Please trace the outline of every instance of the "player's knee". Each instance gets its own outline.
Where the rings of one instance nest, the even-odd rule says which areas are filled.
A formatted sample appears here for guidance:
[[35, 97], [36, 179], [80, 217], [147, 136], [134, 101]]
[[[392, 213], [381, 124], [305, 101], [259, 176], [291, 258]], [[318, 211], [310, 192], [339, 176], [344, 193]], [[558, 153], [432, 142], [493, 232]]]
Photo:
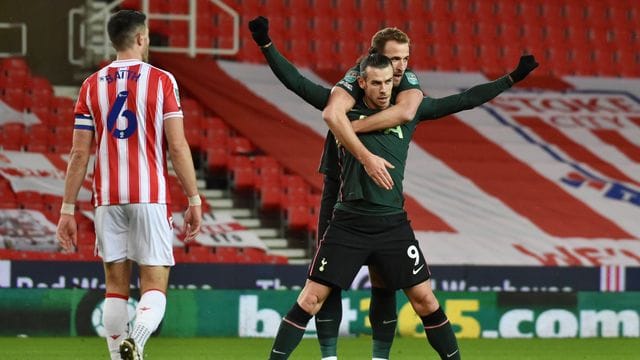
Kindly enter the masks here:
[[439, 304], [433, 292], [426, 291], [422, 292], [411, 294], [410, 299], [411, 304], [415, 311], [418, 315], [423, 316], [430, 314], [437, 310], [439, 308]]
[[322, 303], [320, 298], [317, 294], [311, 293], [307, 293], [300, 297], [298, 302], [301, 308], [306, 312], [312, 315], [314, 315], [318, 312], [321, 307]]

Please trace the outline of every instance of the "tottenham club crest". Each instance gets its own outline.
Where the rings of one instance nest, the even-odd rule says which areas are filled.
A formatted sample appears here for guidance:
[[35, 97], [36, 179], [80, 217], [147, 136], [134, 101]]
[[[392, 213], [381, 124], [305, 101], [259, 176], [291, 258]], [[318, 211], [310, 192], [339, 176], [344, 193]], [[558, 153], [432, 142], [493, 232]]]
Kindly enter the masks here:
[[321, 266], [319, 267], [319, 271], [322, 272], [325, 270], [325, 266], [326, 266], [328, 262], [327, 262], [326, 258], [323, 257], [321, 261]]

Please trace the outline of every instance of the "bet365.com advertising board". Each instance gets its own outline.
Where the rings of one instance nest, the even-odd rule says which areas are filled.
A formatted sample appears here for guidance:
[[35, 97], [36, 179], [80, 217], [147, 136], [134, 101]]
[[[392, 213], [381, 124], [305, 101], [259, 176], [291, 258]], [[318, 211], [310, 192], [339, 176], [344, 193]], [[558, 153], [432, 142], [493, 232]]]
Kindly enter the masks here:
[[[640, 292], [612, 293], [583, 292], [551, 294], [547, 293], [439, 292], [437, 296], [453, 325], [458, 338], [533, 338], [640, 337]], [[158, 331], [160, 336], [183, 337], [208, 336], [245, 337], [274, 337], [280, 321], [298, 295], [297, 291], [257, 290], [174, 290], [169, 292], [165, 318]], [[23, 334], [30, 336], [83, 336], [102, 335], [102, 305], [104, 293], [100, 291], [76, 289], [0, 289], [0, 336], [13, 336]], [[364, 290], [343, 292], [343, 315], [340, 332], [344, 336], [365, 335], [371, 333], [368, 317], [370, 293]], [[424, 336], [421, 323], [403, 294], [398, 292], [398, 320], [397, 331], [400, 336]], [[130, 319], [134, 318], [137, 294], [132, 294], [130, 301]], [[310, 321], [306, 336], [315, 336], [314, 322]]]

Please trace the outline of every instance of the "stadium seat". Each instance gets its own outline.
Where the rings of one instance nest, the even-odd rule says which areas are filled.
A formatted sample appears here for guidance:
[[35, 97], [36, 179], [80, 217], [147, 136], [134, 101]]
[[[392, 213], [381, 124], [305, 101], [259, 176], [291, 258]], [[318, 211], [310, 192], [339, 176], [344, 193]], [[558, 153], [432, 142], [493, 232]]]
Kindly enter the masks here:
[[231, 263], [238, 262], [238, 250], [234, 247], [230, 247], [218, 246], [213, 249], [219, 262], [227, 263]]
[[228, 147], [230, 153], [236, 155], [250, 155], [256, 150], [250, 140], [244, 137], [237, 136], [229, 138]]
[[207, 116], [200, 120], [200, 122], [202, 127], [207, 130], [207, 133], [218, 133], [216, 132], [225, 133], [226, 135], [230, 135], [230, 130], [226, 123], [222, 119], [218, 117]]
[[34, 114], [41, 119], [47, 117], [51, 112], [51, 105], [52, 95], [47, 93], [39, 94], [30, 92], [26, 92], [24, 99], [24, 110]]
[[199, 102], [193, 99], [187, 98], [183, 98], [180, 103], [183, 113], [184, 118], [188, 121], [192, 121], [195, 119], [199, 119], [204, 116], [203, 110]]
[[21, 208], [30, 208], [30, 206], [34, 206], [34, 204], [38, 204], [44, 208], [44, 205], [42, 195], [40, 192], [30, 191], [20, 191], [16, 193], [16, 200]]
[[284, 193], [280, 184], [262, 183], [257, 189], [257, 196], [258, 200], [257, 203], [258, 207], [262, 210], [267, 210], [271, 211], [276, 210], [281, 208], [282, 200]]
[[286, 207], [283, 214], [284, 222], [289, 230], [307, 230], [311, 215], [310, 207], [305, 204], [294, 204]]
[[238, 250], [239, 259], [244, 263], [261, 263], [265, 262], [266, 258], [266, 254], [264, 250], [256, 248], [250, 247], [243, 247]]
[[[25, 92], [24, 88], [20, 85], [9, 85], [7, 84], [5, 88], [0, 88], [0, 99], [13, 109], [21, 113], [24, 109], [24, 104]], [[12, 80], [7, 80], [10, 82]]]
[[17, 151], [23, 149], [27, 142], [27, 137], [24, 125], [20, 123], [8, 123], [0, 127], [0, 146], [5, 150], [12, 150]]
[[252, 160], [247, 156], [240, 155], [238, 156], [231, 156], [229, 160], [229, 182], [232, 188], [236, 190], [241, 190], [252, 189], [255, 184], [255, 172]]
[[454, 55], [453, 55], [456, 60], [456, 66], [458, 71], [472, 71], [478, 69], [476, 64], [477, 60], [477, 49], [474, 45], [464, 44], [462, 45], [457, 45], [453, 47]]
[[37, 96], [41, 96], [52, 97], [53, 95], [53, 89], [48, 79], [41, 77], [29, 77], [25, 83], [25, 89], [29, 92], [27, 93], [33, 94]]
[[205, 155], [207, 163], [208, 170], [214, 172], [223, 170], [227, 168], [229, 159], [229, 153], [226, 147], [222, 148], [218, 147], [207, 147], [205, 151]]
[[141, 1], [143, 0], [123, 0], [120, 6], [121, 9], [138, 10], [142, 9], [141, 8]]

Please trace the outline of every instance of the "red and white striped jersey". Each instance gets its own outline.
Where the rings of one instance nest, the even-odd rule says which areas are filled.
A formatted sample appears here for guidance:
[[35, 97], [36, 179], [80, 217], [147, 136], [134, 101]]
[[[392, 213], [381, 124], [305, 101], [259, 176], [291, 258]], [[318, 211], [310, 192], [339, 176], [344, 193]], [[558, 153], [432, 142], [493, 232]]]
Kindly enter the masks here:
[[169, 203], [170, 199], [166, 161], [166, 147], [163, 121], [173, 117], [182, 117], [177, 84], [172, 74], [138, 60], [122, 60], [115, 61], [88, 77], [82, 85], [75, 108], [75, 129], [94, 131], [97, 144], [93, 183], [94, 206], [134, 203]]

